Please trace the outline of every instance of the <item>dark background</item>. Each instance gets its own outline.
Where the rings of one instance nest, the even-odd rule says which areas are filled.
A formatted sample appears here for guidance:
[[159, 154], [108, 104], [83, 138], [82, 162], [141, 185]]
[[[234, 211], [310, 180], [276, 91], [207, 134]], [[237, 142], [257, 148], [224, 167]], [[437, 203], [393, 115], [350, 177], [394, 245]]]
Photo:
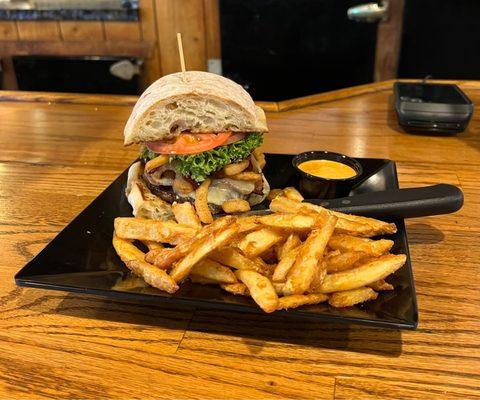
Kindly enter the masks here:
[[[281, 100], [371, 82], [373, 78], [377, 24], [349, 21], [345, 12], [349, 7], [368, 2], [351, 0], [220, 0], [223, 73], [246, 87], [256, 100]], [[423, 78], [429, 75], [435, 78], [480, 79], [480, 6], [480, 0], [406, 0], [405, 4], [403, 34], [398, 73], [398, 78]]]

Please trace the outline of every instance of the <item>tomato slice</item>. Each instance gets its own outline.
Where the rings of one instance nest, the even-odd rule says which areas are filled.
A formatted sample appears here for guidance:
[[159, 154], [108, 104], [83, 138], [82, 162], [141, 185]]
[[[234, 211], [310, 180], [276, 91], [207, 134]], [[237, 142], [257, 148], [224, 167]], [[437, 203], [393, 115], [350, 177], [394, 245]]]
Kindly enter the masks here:
[[169, 143], [162, 141], [154, 141], [146, 143], [147, 147], [152, 151], [159, 154], [195, 154], [210, 150], [226, 143], [232, 133], [230, 132], [222, 132], [217, 134], [213, 133], [203, 133], [199, 134], [191, 133], [183, 133], [179, 135], [173, 143]]

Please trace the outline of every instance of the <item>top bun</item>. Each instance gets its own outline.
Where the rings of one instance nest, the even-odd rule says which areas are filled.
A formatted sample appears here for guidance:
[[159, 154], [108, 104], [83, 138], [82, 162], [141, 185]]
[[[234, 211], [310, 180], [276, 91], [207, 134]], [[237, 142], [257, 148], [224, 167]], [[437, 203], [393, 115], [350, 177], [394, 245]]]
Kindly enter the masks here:
[[230, 131], [243, 132], [264, 132], [268, 131], [264, 111], [255, 105], [251, 97], [242, 87], [231, 80], [212, 73], [195, 71], [187, 71], [184, 82], [182, 72], [167, 75], [159, 79], [146, 89], [137, 102], [124, 129], [124, 145], [172, 138], [184, 131], [199, 133]]

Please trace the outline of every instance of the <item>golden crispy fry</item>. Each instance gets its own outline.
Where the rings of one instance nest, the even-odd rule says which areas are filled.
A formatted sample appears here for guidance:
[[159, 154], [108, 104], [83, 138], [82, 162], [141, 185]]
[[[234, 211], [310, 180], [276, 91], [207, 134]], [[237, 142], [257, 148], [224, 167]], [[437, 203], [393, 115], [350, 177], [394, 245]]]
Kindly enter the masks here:
[[118, 237], [131, 240], [143, 240], [166, 243], [173, 244], [175, 245], [187, 239], [189, 239], [195, 236], [196, 231], [190, 227], [178, 224], [173, 221], [161, 221], [139, 218], [117, 217], [114, 222], [115, 231]]
[[191, 270], [190, 274], [193, 276], [204, 278], [214, 282], [215, 283], [233, 283], [238, 282], [233, 272], [228, 268], [215, 261], [208, 259], [204, 259], [197, 263]]
[[209, 258], [229, 267], [237, 269], [247, 269], [254, 270], [260, 273], [264, 274], [265, 270], [264, 263], [259, 264], [258, 259], [254, 261], [246, 257], [242, 254], [236, 249], [231, 247], [223, 247], [225, 248], [218, 249], [214, 251], [210, 254]]
[[[328, 210], [320, 206], [305, 202], [300, 203], [285, 197], [278, 197], [271, 201], [270, 208], [273, 212], [286, 213], [296, 213], [308, 215], [312, 213], [321, 214], [325, 215], [327, 213], [335, 215], [338, 218], [336, 228], [337, 233], [347, 234], [355, 236], [370, 237], [388, 233], [393, 233], [396, 229], [395, 225], [365, 217], [359, 217]], [[376, 221], [376, 223], [371, 222]]]
[[326, 265], [324, 260], [321, 260], [318, 265], [313, 279], [309, 289], [308, 292], [311, 293], [317, 293], [327, 273]]
[[396, 225], [393, 223], [389, 223], [381, 221], [376, 219], [350, 214], [341, 213], [333, 211], [331, 212], [338, 217], [346, 220], [363, 224], [369, 225], [375, 233], [375, 235], [379, 235], [390, 234], [396, 233], [397, 231]]
[[332, 294], [329, 299], [329, 303], [331, 306], [339, 308], [352, 306], [359, 303], [363, 303], [363, 302], [376, 299], [378, 295], [374, 290], [369, 287], [362, 287], [355, 289], [346, 291], [338, 292]]
[[222, 208], [224, 212], [228, 214], [235, 213], [245, 212], [250, 211], [250, 205], [248, 201], [241, 199], [231, 199], [226, 201], [222, 204]]
[[272, 189], [267, 196], [267, 199], [271, 201], [277, 197], [284, 197], [285, 195], [284, 191], [281, 189]]
[[119, 238], [114, 232], [113, 240], [112, 243], [118, 255], [128, 268], [135, 274], [143, 278], [149, 285], [169, 293], [173, 293], [178, 290], [178, 286], [174, 280], [164, 271], [144, 261], [144, 253], [127, 240]]
[[368, 285], [368, 287], [369, 287], [376, 291], [387, 291], [394, 290], [394, 286], [383, 279], [378, 280]]
[[291, 250], [297, 247], [302, 244], [300, 237], [295, 233], [291, 233], [287, 238], [285, 242], [280, 246], [278, 251], [277, 254], [278, 260], [280, 260]]
[[254, 172], [242, 172], [232, 176], [230, 177], [233, 179], [245, 181], [261, 181], [262, 179], [262, 177], [260, 173]]
[[305, 242], [300, 248], [300, 251], [293, 266], [290, 270], [288, 274], [284, 291], [285, 295], [302, 294], [308, 290], [314, 278], [318, 268], [323, 268], [323, 263], [320, 262], [328, 242], [335, 228], [337, 217], [330, 215], [326, 220], [325, 225], [321, 228], [314, 229]]
[[230, 164], [225, 166], [222, 170], [223, 174], [228, 177], [231, 176], [241, 173], [243, 171], [249, 166], [250, 162], [248, 158], [244, 160], [239, 162]]
[[240, 240], [238, 246], [247, 257], [255, 257], [259, 255], [264, 252], [271, 247], [282, 240], [282, 235], [274, 230], [267, 228], [263, 228], [249, 233]]
[[388, 254], [367, 262], [361, 266], [345, 271], [332, 274], [327, 274], [324, 279], [322, 284], [319, 289], [319, 292], [324, 293], [329, 293], [350, 290], [365, 286], [386, 277], [397, 270], [405, 264], [406, 260], [406, 255], [398, 255]]
[[241, 216], [237, 219], [240, 227], [238, 232], [243, 233], [251, 231], [256, 229], [262, 226], [263, 225], [258, 224], [257, 220], [257, 216]]
[[145, 255], [145, 261], [153, 264], [158, 267], [163, 269], [170, 268], [172, 264], [187, 254], [190, 250], [192, 245], [199, 240], [208, 236], [217, 231], [225, 228], [234, 222], [235, 218], [230, 216], [226, 216], [216, 220], [211, 224], [202, 228], [202, 230], [197, 233], [194, 238], [182, 242], [174, 248], [157, 249], [150, 251]]
[[170, 273], [170, 275], [176, 282], [180, 282], [187, 277], [190, 271], [194, 266], [196, 264], [214, 250], [227, 244], [238, 232], [238, 225], [235, 223], [224, 230], [221, 230], [211, 234], [206, 237], [199, 239], [190, 247], [189, 252], [185, 257], [176, 263]]
[[387, 253], [393, 246], [393, 241], [384, 239], [374, 240], [366, 238], [362, 238], [341, 234], [336, 234], [330, 239], [329, 246], [332, 249], [344, 252], [355, 251], [359, 251], [374, 257]]
[[265, 312], [269, 313], [276, 310], [278, 303], [278, 297], [272, 284], [269, 279], [252, 270], [237, 270], [235, 273], [238, 279], [246, 285], [253, 299]]
[[328, 273], [333, 273], [342, 271], [354, 268], [359, 261], [369, 258], [368, 254], [358, 251], [350, 251], [343, 253], [337, 250], [333, 251], [325, 257], [326, 267]]
[[314, 216], [303, 215], [289, 214], [273, 214], [262, 216], [257, 219], [258, 223], [268, 226], [281, 229], [287, 230], [300, 231], [304, 231], [311, 230], [319, 224], [319, 219]]
[[239, 283], [227, 284], [220, 284], [221, 288], [230, 293], [236, 295], [249, 296], [249, 292], [247, 287], [246, 287], [244, 283], [238, 282]]
[[272, 284], [278, 296], [282, 296], [283, 295], [283, 291], [285, 283], [277, 282], [272, 282]]
[[282, 258], [275, 268], [272, 278], [272, 282], [285, 282], [288, 273], [294, 264], [297, 256], [300, 250], [301, 245], [291, 250], [285, 255]]
[[143, 241], [142, 241], [149, 250], [157, 249], [161, 249], [165, 247], [163, 245], [162, 243], [151, 241], [145, 240]]
[[213, 222], [212, 214], [209, 208], [207, 199], [208, 195], [208, 190], [211, 183], [211, 180], [207, 178], [202, 183], [195, 192], [195, 208], [199, 218], [202, 223], [209, 224]]
[[160, 167], [165, 164], [169, 163], [169, 155], [160, 155], [155, 158], [148, 161], [145, 165], [145, 172], [149, 172]]
[[315, 293], [310, 294], [300, 295], [292, 295], [281, 297], [279, 299], [277, 310], [293, 308], [296, 308], [303, 305], [309, 305], [318, 304], [328, 300], [328, 296], [323, 294]]
[[305, 199], [304, 198], [302, 195], [296, 188], [292, 187], [287, 187], [283, 189], [286, 197], [291, 200], [298, 201], [296, 202], [301, 202]]
[[201, 223], [196, 213], [193, 205], [189, 202], [180, 203], [174, 202], [172, 205], [172, 210], [176, 220], [180, 224], [191, 227], [198, 231], [202, 228]]

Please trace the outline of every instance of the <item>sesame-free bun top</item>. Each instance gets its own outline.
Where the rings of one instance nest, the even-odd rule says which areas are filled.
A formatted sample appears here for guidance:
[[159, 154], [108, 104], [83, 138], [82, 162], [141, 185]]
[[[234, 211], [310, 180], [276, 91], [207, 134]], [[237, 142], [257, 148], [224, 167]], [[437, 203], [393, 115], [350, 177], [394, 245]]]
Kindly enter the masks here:
[[185, 81], [181, 72], [167, 75], [159, 79], [147, 88], [136, 103], [124, 129], [124, 145], [172, 138], [184, 131], [196, 133], [212, 133], [225, 131], [244, 132], [264, 132], [268, 131], [264, 112], [260, 107], [256, 106], [248, 93], [239, 85], [227, 78], [212, 73], [196, 71], [187, 71], [185, 75]]

